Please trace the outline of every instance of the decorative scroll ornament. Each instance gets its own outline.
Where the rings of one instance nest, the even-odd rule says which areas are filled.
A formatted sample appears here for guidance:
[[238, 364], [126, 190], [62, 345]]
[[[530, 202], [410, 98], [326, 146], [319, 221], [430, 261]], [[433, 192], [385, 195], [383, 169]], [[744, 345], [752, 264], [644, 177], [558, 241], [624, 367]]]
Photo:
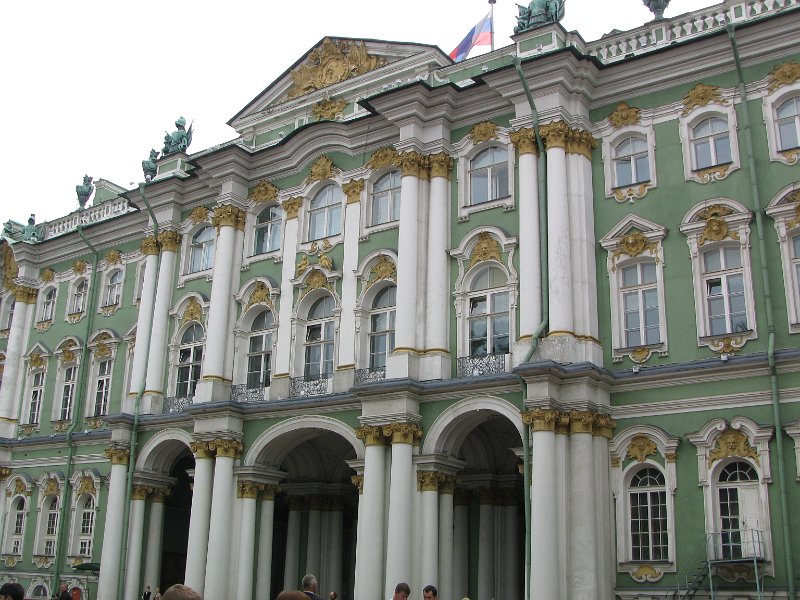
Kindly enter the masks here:
[[80, 275], [86, 272], [87, 264], [84, 260], [77, 260], [73, 265], [73, 271], [76, 275]]
[[532, 128], [523, 128], [518, 130], [512, 131], [509, 135], [512, 143], [515, 147], [519, 155], [532, 154], [538, 155], [538, 146], [537, 146], [535, 134]]
[[730, 169], [731, 163], [721, 165], [717, 165], [698, 170], [693, 173], [699, 178], [699, 182], [703, 184], [724, 179]]
[[332, 292], [332, 286], [328, 282], [326, 277], [320, 270], [315, 269], [310, 272], [305, 281], [305, 289], [302, 295], [303, 297], [310, 292], [317, 289], [326, 289]]
[[770, 81], [768, 90], [770, 93], [782, 86], [794, 83], [800, 79], [800, 63], [796, 62], [788, 62], [775, 66], [770, 73], [769, 80]]
[[307, 183], [329, 179], [331, 178], [339, 171], [334, 164], [333, 160], [328, 157], [323, 155], [318, 158], [312, 166], [309, 174], [306, 179]]
[[800, 159], [800, 151], [796, 148], [794, 149], [785, 150], [779, 152], [785, 159], [788, 164], [792, 165], [797, 163]]
[[631, 440], [627, 450], [627, 457], [634, 459], [641, 463], [649, 456], [657, 454], [657, 447], [654, 441], [645, 435], [636, 435]]
[[618, 203], [631, 202], [635, 199], [642, 199], [646, 194], [649, 188], [649, 183], [643, 183], [639, 185], [626, 188], [618, 188], [613, 191], [613, 196]]
[[364, 42], [359, 45], [352, 41], [335, 41], [325, 38], [320, 46], [311, 51], [305, 61], [298, 67], [291, 72], [293, 83], [287, 94], [289, 100], [365, 73], [386, 64], [386, 59], [369, 55]]
[[484, 121], [473, 126], [469, 133], [470, 138], [474, 144], [477, 144], [488, 141], [493, 139], [497, 139], [498, 125], [489, 121]]
[[391, 280], [396, 282], [396, 265], [385, 255], [380, 255], [371, 268], [369, 278], [364, 286], [365, 290], [372, 286], [376, 282], [384, 280]]
[[254, 188], [249, 191], [248, 195], [248, 199], [258, 203], [274, 201], [278, 196], [279, 188], [267, 180], [261, 180]]
[[632, 258], [641, 255], [646, 249], [651, 255], [656, 256], [656, 262], [658, 262], [657, 251], [657, 246], [654, 242], [648, 241], [641, 231], [635, 230], [622, 237], [612, 255], [612, 272], [616, 271], [616, 261], [621, 255], [626, 255]]
[[374, 170], [390, 166], [400, 166], [399, 154], [394, 147], [383, 147], [374, 152], [367, 164], [370, 168]]
[[362, 178], [357, 180], [352, 180], [344, 184], [342, 188], [347, 198], [347, 204], [351, 204], [358, 203], [360, 200], [361, 194], [366, 184]]
[[652, 354], [651, 350], [643, 345], [632, 350], [629, 355], [632, 361], [638, 364], [644, 363], [649, 359]]
[[268, 286], [264, 283], [259, 281], [256, 284], [251, 294], [245, 307], [245, 311], [257, 304], [263, 304], [267, 305], [271, 308], [273, 308], [273, 304], [269, 292]]
[[297, 218], [303, 199], [302, 197], [293, 197], [286, 200], [282, 203], [282, 207], [286, 214], [287, 219]]
[[783, 200], [784, 204], [795, 203], [794, 217], [786, 224], [787, 229], [791, 229], [799, 225], [800, 225], [800, 188], [786, 195]]
[[751, 458], [759, 465], [758, 451], [749, 443], [746, 435], [739, 430], [729, 429], [718, 436], [715, 446], [708, 455], [708, 465], [711, 466], [715, 461], [733, 456], [747, 458]]
[[75, 354], [72, 350], [78, 345], [74, 340], [68, 339], [59, 346], [59, 350], [61, 350], [61, 363], [62, 365], [75, 362]]
[[715, 568], [715, 572], [723, 579], [728, 582], [733, 583], [739, 580], [744, 580], [750, 583], [755, 583], [757, 574], [753, 564], [732, 564], [730, 565], [717, 565]]
[[45, 366], [46, 361], [38, 351], [34, 351], [29, 358], [29, 363], [30, 369], [39, 369]]
[[614, 129], [617, 129], [624, 126], [637, 125], [640, 123], [640, 109], [630, 106], [625, 102], [620, 102], [617, 106], [612, 114], [607, 118]]
[[733, 213], [733, 210], [723, 205], [714, 205], [698, 213], [700, 218], [706, 220], [706, 226], [698, 241], [698, 245], [702, 245], [707, 241], [720, 241], [729, 237], [735, 240], [739, 240], [739, 234], [735, 231], [730, 231], [727, 222], [722, 218]]
[[116, 265], [121, 263], [121, 253], [118, 249], [113, 249], [106, 253], [105, 259], [108, 264]]
[[202, 322], [202, 308], [196, 298], [192, 297], [189, 301], [185, 310], [182, 317], [182, 324], [190, 321], [195, 321]]
[[96, 494], [96, 489], [94, 479], [90, 476], [86, 475], [81, 478], [80, 483], [76, 492], [76, 496], [79, 496], [83, 494]]
[[707, 105], [713, 102], [722, 105], [727, 105], [727, 101], [722, 99], [719, 86], [709, 86], [698, 82], [687, 94], [683, 99], [684, 108], [681, 115], [685, 116], [698, 107]]
[[58, 495], [59, 491], [59, 485], [58, 480], [54, 477], [50, 477], [46, 482], [43, 490], [42, 491], [42, 496], [54, 496]]
[[630, 573], [631, 577], [638, 583], [653, 582], [659, 581], [663, 576], [663, 572], [650, 565], [640, 565], [636, 570]]
[[313, 117], [319, 120], [334, 120], [343, 113], [344, 109], [348, 106], [346, 100], [334, 100], [333, 99], [320, 101], [313, 105], [311, 113]]
[[482, 232], [478, 234], [478, 241], [471, 251], [469, 268], [480, 262], [488, 260], [494, 260], [498, 262], [502, 262], [501, 257], [501, 250], [499, 242], [487, 232]]
[[200, 223], [207, 222], [209, 213], [208, 209], [204, 206], [197, 206], [192, 210], [190, 214], [190, 218], [195, 225]]
[[734, 354], [743, 348], [747, 340], [740, 336], [733, 337], [727, 336], [720, 339], [712, 341], [708, 346], [714, 351], [721, 354]]
[[295, 273], [295, 277], [301, 276], [309, 267], [309, 261], [307, 255], [303, 255], [301, 261], [297, 264]]
[[41, 280], [45, 283], [50, 283], [54, 280], [55, 276], [55, 272], [50, 268], [46, 268], [41, 275]]
[[392, 443], [405, 443], [410, 444], [415, 443], [421, 440], [422, 430], [419, 424], [407, 422], [395, 422], [382, 426], [383, 434], [386, 438], [390, 439]]
[[385, 445], [385, 439], [383, 435], [382, 428], [378, 426], [373, 426], [365, 425], [356, 429], [355, 432], [356, 437], [364, 442], [366, 446], [377, 445]]

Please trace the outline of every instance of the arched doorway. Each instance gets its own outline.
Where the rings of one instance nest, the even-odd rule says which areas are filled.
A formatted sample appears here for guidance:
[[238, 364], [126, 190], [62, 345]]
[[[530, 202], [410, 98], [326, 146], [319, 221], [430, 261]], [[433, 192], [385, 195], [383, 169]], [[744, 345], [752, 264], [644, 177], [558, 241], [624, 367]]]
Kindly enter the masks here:
[[176, 482], [170, 493], [165, 499], [161, 557], [160, 580], [152, 584], [153, 589], [158, 586], [163, 591], [175, 583], [183, 583], [185, 579], [185, 572], [192, 498], [190, 471], [194, 470], [195, 464], [194, 458], [187, 448], [187, 454], [178, 459], [169, 474]]

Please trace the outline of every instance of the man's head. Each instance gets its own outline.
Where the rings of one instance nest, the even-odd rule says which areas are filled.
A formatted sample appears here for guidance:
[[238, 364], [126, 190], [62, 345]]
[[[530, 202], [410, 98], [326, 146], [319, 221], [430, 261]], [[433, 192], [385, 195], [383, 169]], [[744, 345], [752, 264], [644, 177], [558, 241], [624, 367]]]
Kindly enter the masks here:
[[432, 585], [428, 585], [423, 588], [423, 600], [434, 600], [438, 598], [438, 591], [436, 587]]
[[66, 583], [62, 583], [59, 588], [60, 592], [68, 591], [67, 590], [67, 585]]
[[145, 590], [146, 592], [150, 592], [151, 590], [150, 586], [148, 586], [150, 585], [146, 586]]
[[304, 576], [302, 580], [302, 587], [303, 591], [317, 592], [318, 583], [315, 575], [309, 573]]
[[162, 596], [162, 600], [202, 600], [202, 597], [190, 587], [180, 584], [175, 584], [166, 590]]
[[410, 594], [410, 587], [407, 583], [401, 582], [396, 585], [393, 600], [407, 600]]
[[18, 583], [5, 583], [0, 588], [0, 600], [23, 600], [25, 595], [25, 589]]

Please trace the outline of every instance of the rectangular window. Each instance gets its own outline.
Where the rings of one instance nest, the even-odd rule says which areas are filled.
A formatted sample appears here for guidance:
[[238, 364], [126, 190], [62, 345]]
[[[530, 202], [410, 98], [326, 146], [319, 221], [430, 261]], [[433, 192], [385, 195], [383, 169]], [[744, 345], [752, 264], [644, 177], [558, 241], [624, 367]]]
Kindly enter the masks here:
[[706, 252], [703, 257], [704, 272], [711, 275], [705, 278], [706, 309], [708, 321], [709, 335], [720, 335], [748, 331], [747, 311], [740, 249], [736, 247], [727, 247]]
[[40, 414], [44, 382], [44, 372], [36, 372], [33, 376], [30, 398], [28, 421], [29, 424], [38, 424], [40, 420]]
[[16, 555], [20, 555], [21, 553], [21, 540], [17, 539], [13, 540], [12, 550], [12, 554]]
[[111, 381], [111, 360], [104, 360], [99, 363], [98, 370], [98, 374], [96, 388], [94, 412], [93, 416], [107, 415]]
[[666, 491], [639, 491], [630, 493], [630, 518], [632, 549], [632, 560], [636, 561], [653, 560], [668, 560], [668, 538], [666, 500]]
[[21, 512], [17, 512], [15, 518], [14, 535], [22, 535], [23, 531], [24, 519], [24, 514]]
[[46, 540], [45, 543], [44, 554], [47, 556], [51, 556], [55, 555], [55, 540]]
[[87, 510], [82, 513], [81, 531], [81, 535], [92, 535], [94, 528], [94, 520], [95, 514], [93, 510]]
[[660, 342], [660, 333], [659, 312], [656, 275], [656, 266], [654, 262], [643, 262], [625, 267], [621, 271], [624, 338], [625, 347], [633, 347], [650, 344], [656, 344]]
[[64, 421], [70, 419], [74, 395], [75, 379], [77, 371], [77, 367], [72, 366], [67, 368], [65, 372], [62, 393], [62, 397], [60, 415], [60, 420]]
[[80, 540], [79, 552], [80, 556], [85, 556], [83, 557], [91, 556], [92, 544], [92, 540]]

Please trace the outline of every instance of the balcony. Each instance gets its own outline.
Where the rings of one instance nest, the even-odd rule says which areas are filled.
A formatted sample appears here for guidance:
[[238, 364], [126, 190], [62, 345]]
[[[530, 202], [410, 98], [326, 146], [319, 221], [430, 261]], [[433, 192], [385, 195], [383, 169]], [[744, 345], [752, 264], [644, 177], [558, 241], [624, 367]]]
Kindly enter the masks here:
[[386, 367], [377, 367], [379, 368], [357, 369], [355, 372], [355, 384], [366, 384], [386, 380]]
[[185, 396], [183, 397], [177, 396], [165, 397], [162, 412], [162, 414], [166, 414], [179, 413], [184, 411], [193, 404], [193, 396]]
[[508, 370], [506, 364], [509, 354], [490, 354], [483, 356], [477, 356], [461, 357], [457, 359], [457, 377], [461, 378], [504, 373]]
[[322, 395], [330, 393], [330, 384], [332, 381], [332, 374], [328, 373], [324, 373], [319, 375], [309, 375], [301, 377], [290, 378], [290, 382], [289, 397], [293, 398], [297, 397], [301, 397]]
[[267, 387], [260, 387], [250, 388], [245, 384], [238, 384], [236, 385], [232, 385], [231, 389], [230, 400], [239, 403], [247, 403], [262, 402], [268, 399], [266, 393]]

